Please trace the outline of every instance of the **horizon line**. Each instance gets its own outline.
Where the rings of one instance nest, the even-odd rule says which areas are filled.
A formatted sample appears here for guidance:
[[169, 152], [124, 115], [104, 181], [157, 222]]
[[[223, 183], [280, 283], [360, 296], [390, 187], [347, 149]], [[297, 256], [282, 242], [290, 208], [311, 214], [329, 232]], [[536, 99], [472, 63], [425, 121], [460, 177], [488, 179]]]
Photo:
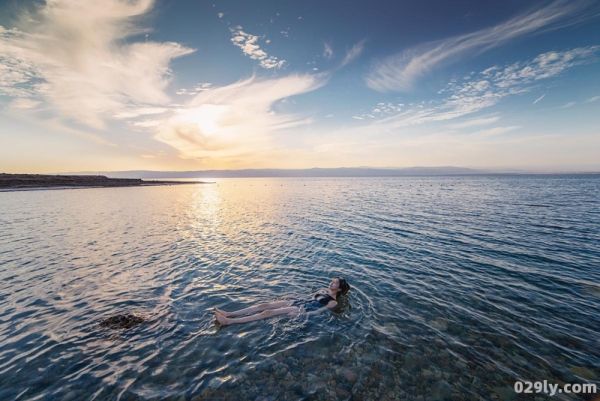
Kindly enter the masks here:
[[423, 166], [401, 167], [383, 167], [362, 166], [358, 167], [320, 167], [298, 168], [256, 168], [222, 169], [174, 170], [149, 170], [143, 169], [103, 171], [99, 170], [93, 171], [63, 172], [54, 174], [70, 175], [88, 175], [92, 174], [116, 177], [147, 178], [192, 178], [196, 176], [210, 176], [216, 178], [227, 178], [295, 176], [294, 177], [308, 176], [332, 177], [341, 176], [351, 177], [372, 176], [416, 175], [476, 175], [499, 174], [530, 175], [573, 174], [600, 174], [600, 169], [588, 168], [582, 168], [570, 170], [545, 168], [481, 168], [450, 166]]

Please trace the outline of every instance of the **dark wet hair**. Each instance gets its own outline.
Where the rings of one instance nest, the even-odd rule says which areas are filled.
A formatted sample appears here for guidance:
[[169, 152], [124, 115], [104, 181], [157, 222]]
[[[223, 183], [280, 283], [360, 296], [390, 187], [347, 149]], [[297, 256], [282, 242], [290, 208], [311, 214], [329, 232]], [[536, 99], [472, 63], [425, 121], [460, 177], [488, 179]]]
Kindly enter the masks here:
[[350, 286], [347, 281], [343, 278], [339, 277], [337, 277], [339, 281], [339, 290], [338, 294], [344, 295], [350, 290]]

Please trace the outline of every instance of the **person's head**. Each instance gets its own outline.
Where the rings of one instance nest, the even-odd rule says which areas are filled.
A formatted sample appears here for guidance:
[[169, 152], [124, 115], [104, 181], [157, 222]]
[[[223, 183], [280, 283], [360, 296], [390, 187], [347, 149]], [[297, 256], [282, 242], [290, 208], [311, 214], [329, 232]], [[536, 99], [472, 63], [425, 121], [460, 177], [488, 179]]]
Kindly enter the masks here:
[[345, 279], [340, 277], [337, 277], [332, 279], [329, 286], [330, 289], [336, 291], [337, 289], [336, 296], [336, 298], [339, 294], [344, 295], [349, 291], [350, 287], [346, 280]]

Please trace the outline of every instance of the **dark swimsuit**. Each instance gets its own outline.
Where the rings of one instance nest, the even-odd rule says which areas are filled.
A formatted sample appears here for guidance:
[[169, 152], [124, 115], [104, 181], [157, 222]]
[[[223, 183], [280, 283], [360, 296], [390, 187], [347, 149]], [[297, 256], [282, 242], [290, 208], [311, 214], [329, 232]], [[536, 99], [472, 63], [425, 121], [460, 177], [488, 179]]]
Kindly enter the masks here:
[[322, 307], [327, 305], [330, 301], [335, 299], [328, 295], [319, 293], [315, 295], [314, 299], [308, 300], [297, 300], [292, 303], [292, 306], [302, 306], [307, 311], [317, 310]]

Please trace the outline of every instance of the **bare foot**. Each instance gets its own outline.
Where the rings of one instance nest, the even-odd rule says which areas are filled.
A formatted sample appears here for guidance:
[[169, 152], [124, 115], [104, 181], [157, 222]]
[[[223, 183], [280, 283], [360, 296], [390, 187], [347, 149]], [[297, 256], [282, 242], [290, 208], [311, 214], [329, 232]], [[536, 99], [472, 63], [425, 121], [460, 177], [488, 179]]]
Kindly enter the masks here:
[[229, 312], [224, 311], [216, 307], [214, 309], [216, 313], [218, 313], [226, 317], [229, 316]]
[[229, 323], [229, 319], [220, 313], [216, 312], [215, 311], [215, 316], [217, 321], [222, 325], [228, 325]]

